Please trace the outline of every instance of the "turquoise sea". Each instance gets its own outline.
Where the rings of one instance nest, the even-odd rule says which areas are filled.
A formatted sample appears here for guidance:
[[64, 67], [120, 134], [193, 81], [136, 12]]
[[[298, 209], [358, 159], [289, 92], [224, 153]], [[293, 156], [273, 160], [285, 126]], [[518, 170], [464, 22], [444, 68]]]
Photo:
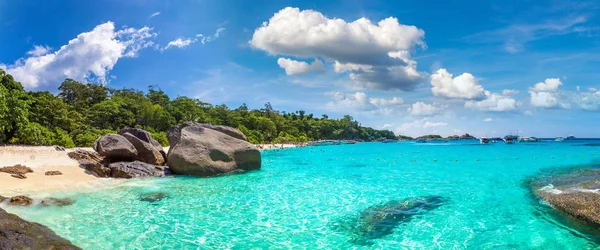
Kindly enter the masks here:
[[[16, 213], [26, 219], [42, 223], [84, 249], [591, 249], [600, 247], [596, 237], [586, 232], [575, 222], [566, 219], [532, 195], [528, 180], [558, 171], [577, 168], [591, 168], [599, 165], [600, 141], [588, 140], [575, 141], [480, 145], [478, 141], [461, 141], [442, 143], [360, 143], [353, 145], [310, 147], [263, 152], [263, 170], [242, 174], [208, 178], [173, 177], [168, 178], [132, 180], [116, 187], [93, 192], [58, 193], [54, 196], [73, 198], [76, 204], [64, 207], [6, 207], [8, 211]], [[384, 205], [405, 204], [401, 217], [378, 217], [377, 211], [389, 212]], [[153, 202], [139, 200], [141, 196], [155, 192], [166, 192], [169, 197]], [[435, 206], [418, 206], [422, 200], [436, 202]], [[376, 227], [369, 227], [368, 223], [378, 223]]]

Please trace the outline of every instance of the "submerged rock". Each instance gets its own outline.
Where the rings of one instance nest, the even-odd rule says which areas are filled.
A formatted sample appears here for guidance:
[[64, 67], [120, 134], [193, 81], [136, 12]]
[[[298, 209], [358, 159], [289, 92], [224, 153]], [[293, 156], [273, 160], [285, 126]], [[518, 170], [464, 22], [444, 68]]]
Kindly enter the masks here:
[[176, 174], [199, 176], [203, 177], [250, 170], [260, 169], [261, 165], [261, 154], [254, 146], [247, 142], [239, 131], [235, 129], [222, 126], [215, 126], [191, 122], [187, 122], [179, 126], [175, 126], [170, 129], [168, 135], [171, 146], [168, 153], [168, 164], [172, 172]]
[[49, 197], [51, 198], [46, 198], [42, 200], [41, 204], [45, 206], [56, 206], [60, 207], [70, 205], [74, 203], [75, 202], [71, 199], [67, 198], [55, 198]]
[[138, 154], [137, 150], [131, 142], [121, 135], [117, 134], [107, 134], [100, 137], [94, 142], [93, 147], [98, 153], [99, 155], [110, 159], [114, 161], [123, 161], [134, 160]]
[[594, 169], [588, 169], [586, 170], [576, 170], [569, 172], [543, 176], [533, 180], [530, 184], [535, 194], [550, 205], [555, 209], [594, 227], [600, 230], [600, 170]]
[[20, 164], [19, 164], [12, 166], [8, 166], [0, 168], [0, 172], [3, 172], [14, 175], [19, 175], [19, 174], [23, 175], [29, 173], [33, 173], [33, 170], [30, 168]]
[[57, 235], [49, 228], [40, 224], [27, 221], [22, 219], [16, 215], [7, 212], [0, 208], [0, 249], [12, 250], [13, 249], [46, 249], [65, 250], [80, 249], [69, 241]]
[[137, 161], [132, 162], [122, 162], [112, 163], [108, 166], [111, 171], [110, 176], [114, 178], [126, 178], [151, 177], [161, 177], [165, 176], [165, 168], [161, 166], [149, 164], [143, 162]]
[[10, 205], [23, 206], [27, 206], [32, 204], [33, 202], [34, 201], [30, 198], [25, 196], [15, 196], [11, 198], [9, 202]]
[[410, 221], [413, 216], [420, 215], [437, 208], [444, 204], [448, 200], [440, 196], [426, 196], [424, 197], [415, 197], [402, 200], [394, 200], [381, 204], [369, 207], [362, 212], [356, 220], [352, 220], [353, 224], [349, 228], [352, 234], [357, 237], [352, 238], [352, 242], [362, 245], [367, 245], [372, 244], [374, 239], [383, 237], [392, 233], [395, 228], [402, 223]]
[[152, 202], [156, 202], [169, 197], [169, 194], [165, 192], [155, 192], [157, 193], [152, 193], [144, 194], [140, 195], [140, 199], [141, 201]]

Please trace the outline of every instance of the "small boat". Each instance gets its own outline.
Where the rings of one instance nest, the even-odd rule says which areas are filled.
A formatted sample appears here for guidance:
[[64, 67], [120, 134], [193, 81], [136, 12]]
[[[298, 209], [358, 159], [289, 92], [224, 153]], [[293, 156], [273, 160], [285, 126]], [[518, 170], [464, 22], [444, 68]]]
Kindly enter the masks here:
[[322, 146], [335, 145], [339, 145], [343, 142], [336, 140], [321, 140], [319, 141], [313, 141], [308, 143], [307, 146]]
[[396, 139], [386, 139], [381, 142], [386, 143], [395, 143], [399, 141]]
[[562, 137], [558, 137], [554, 140], [557, 141], [563, 141], [566, 139]]
[[490, 139], [486, 137], [481, 137], [479, 140], [481, 144], [488, 144], [490, 141]]
[[542, 140], [540, 138], [532, 137], [519, 137], [518, 141], [521, 142], [538, 142]]

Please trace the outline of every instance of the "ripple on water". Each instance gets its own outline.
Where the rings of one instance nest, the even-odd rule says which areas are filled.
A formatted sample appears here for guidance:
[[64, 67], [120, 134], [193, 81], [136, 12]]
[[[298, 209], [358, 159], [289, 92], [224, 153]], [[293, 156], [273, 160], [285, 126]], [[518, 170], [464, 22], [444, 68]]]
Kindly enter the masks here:
[[[263, 153], [263, 169], [244, 174], [207, 178], [175, 177], [159, 179], [133, 180], [110, 189], [84, 193], [66, 193], [60, 195], [76, 200], [73, 205], [60, 208], [8, 208], [25, 218], [46, 224], [58, 233], [85, 249], [137, 249], [305, 248], [347, 249], [352, 248], [396, 249], [400, 246], [406, 248], [431, 249], [473, 248], [478, 249], [585, 249], [599, 247], [594, 241], [575, 233], [580, 231], [548, 217], [548, 207], [532, 199], [530, 186], [523, 185], [523, 180], [540, 173], [544, 169], [565, 169], [569, 166], [594, 163], [593, 147], [580, 147], [567, 143], [522, 144], [509, 145], [499, 144], [481, 146], [473, 143], [450, 142], [435, 146], [409, 143], [364, 143], [316, 148], [301, 148]], [[394, 200], [398, 201], [431, 195], [449, 198], [447, 203], [427, 212], [417, 214], [402, 222], [390, 220], [393, 225], [366, 244], [356, 244], [354, 232], [339, 229], [360, 217], [362, 212]], [[139, 197], [153, 193], [167, 193], [169, 197], [153, 202], [143, 201]]]

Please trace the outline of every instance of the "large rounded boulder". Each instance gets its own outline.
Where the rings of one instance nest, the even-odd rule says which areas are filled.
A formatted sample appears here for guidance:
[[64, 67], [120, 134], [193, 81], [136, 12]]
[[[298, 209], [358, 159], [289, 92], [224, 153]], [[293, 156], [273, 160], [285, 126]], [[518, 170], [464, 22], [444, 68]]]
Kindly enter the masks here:
[[149, 164], [156, 165], [163, 165], [166, 160], [166, 154], [163, 149], [160, 143], [153, 139], [149, 132], [141, 129], [133, 128], [127, 128], [119, 131], [119, 135], [123, 136], [127, 140], [134, 146], [138, 153], [135, 159]]
[[170, 169], [174, 174], [189, 175], [204, 177], [236, 172], [260, 169], [261, 165], [261, 156], [259, 151], [251, 144], [245, 140], [245, 136], [239, 130], [228, 127], [190, 122], [186, 122], [180, 126], [174, 126], [169, 130], [168, 135], [171, 146], [167, 156], [167, 161]]
[[123, 136], [118, 134], [106, 134], [95, 141], [93, 145], [94, 150], [97, 151], [99, 155], [110, 159], [121, 160], [133, 160], [138, 156], [138, 151], [130, 141]]

